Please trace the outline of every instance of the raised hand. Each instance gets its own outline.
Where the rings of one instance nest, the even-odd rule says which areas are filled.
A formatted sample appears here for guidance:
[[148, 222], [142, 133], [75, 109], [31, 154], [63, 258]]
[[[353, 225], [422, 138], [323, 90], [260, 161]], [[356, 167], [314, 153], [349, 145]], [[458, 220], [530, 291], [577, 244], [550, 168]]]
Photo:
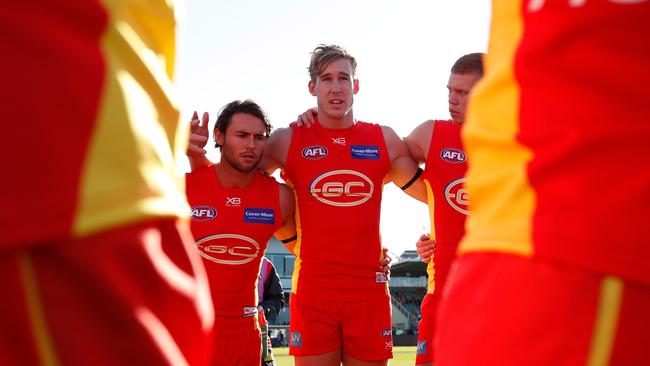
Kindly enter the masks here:
[[188, 147], [186, 153], [190, 157], [194, 156], [195, 157], [204, 156], [207, 152], [204, 148], [208, 142], [209, 136], [208, 125], [209, 115], [206, 111], [199, 122], [197, 111], [194, 111], [190, 124], [190, 134]]

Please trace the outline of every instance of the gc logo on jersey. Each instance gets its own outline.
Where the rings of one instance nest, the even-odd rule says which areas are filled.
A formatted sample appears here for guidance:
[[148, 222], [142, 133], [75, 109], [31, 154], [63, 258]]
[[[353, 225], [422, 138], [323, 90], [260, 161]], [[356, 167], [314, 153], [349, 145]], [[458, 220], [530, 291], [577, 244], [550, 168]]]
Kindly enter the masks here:
[[191, 208], [191, 212], [192, 220], [201, 222], [210, 220], [214, 219], [217, 215], [217, 211], [213, 208], [209, 206], [196, 206]]
[[324, 146], [318, 145], [314, 145], [303, 148], [302, 153], [303, 157], [304, 157], [310, 160], [318, 160], [323, 158], [328, 155], [328, 151]]
[[454, 148], [444, 148], [440, 153], [441, 158], [446, 162], [454, 164], [458, 164], [462, 163], [466, 161], [466, 154], [462, 150]]
[[218, 234], [205, 237], [195, 242], [195, 245], [200, 255], [204, 258], [219, 264], [232, 265], [241, 265], [250, 262], [258, 256], [260, 251], [260, 246], [255, 240], [245, 236], [237, 234]]
[[319, 201], [329, 205], [341, 207], [348, 207], [363, 204], [371, 198], [374, 191], [374, 184], [368, 177], [361, 173], [351, 170], [334, 170], [323, 174], [314, 179], [310, 186], [310, 194]]
[[445, 190], [444, 194], [447, 201], [449, 205], [457, 211], [465, 215], [469, 215], [468, 206], [469, 201], [469, 197], [467, 192], [464, 188], [465, 178], [460, 178], [448, 184]]

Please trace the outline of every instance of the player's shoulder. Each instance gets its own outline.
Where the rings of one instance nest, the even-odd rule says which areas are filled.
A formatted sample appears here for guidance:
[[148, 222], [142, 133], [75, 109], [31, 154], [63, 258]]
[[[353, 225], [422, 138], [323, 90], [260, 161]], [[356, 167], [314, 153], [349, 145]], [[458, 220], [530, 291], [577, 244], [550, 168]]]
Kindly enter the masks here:
[[389, 126], [385, 125], [378, 125], [381, 130], [383, 136], [386, 143], [389, 144], [394, 141], [401, 140], [393, 128]]
[[294, 126], [296, 125], [294, 121], [287, 127], [281, 127], [274, 130], [271, 134], [269, 138], [269, 141], [275, 142], [279, 142], [287, 140], [290, 140], [293, 133]]

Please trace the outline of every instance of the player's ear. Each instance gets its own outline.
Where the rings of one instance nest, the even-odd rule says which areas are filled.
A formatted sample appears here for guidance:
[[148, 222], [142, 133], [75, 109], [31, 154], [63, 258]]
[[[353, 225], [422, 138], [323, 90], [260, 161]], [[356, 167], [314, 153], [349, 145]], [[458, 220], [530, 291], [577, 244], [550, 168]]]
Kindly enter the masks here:
[[354, 79], [353, 84], [353, 93], [356, 94], [358, 93], [359, 89], [359, 81], [358, 79]]
[[312, 96], [316, 96], [315, 87], [315, 82], [311, 80], [310, 80], [308, 84], [308, 88], [310, 93]]
[[215, 129], [214, 139], [216, 143], [220, 146], [223, 146], [224, 144], [225, 136], [217, 129]]

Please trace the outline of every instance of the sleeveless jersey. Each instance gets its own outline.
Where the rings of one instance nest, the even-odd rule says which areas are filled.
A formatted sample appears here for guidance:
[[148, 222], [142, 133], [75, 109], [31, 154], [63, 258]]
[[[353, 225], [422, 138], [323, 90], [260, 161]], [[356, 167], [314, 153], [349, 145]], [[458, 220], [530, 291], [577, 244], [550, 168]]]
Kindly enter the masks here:
[[292, 291], [304, 297], [346, 300], [366, 299], [375, 296], [385, 296], [387, 292], [386, 277], [380, 271], [381, 246], [379, 225], [383, 180], [389, 170], [390, 162], [380, 125], [357, 122], [352, 127], [345, 129], [325, 129], [317, 123], [309, 128], [302, 128], [292, 125], [293, 134], [284, 175], [288, 183], [295, 191], [297, 206], [296, 222], [299, 238], [295, 251], [297, 257], [294, 266]]
[[493, 4], [493, 31], [486, 60], [486, 75], [474, 91], [463, 136], [470, 163], [467, 186], [472, 200], [472, 214], [468, 222], [468, 233], [461, 245], [461, 252], [496, 251], [549, 260], [592, 271], [611, 274], [627, 279], [650, 283], [650, 107], [648, 95], [650, 51], [650, 1], [501, 1]]
[[435, 120], [423, 176], [426, 185], [432, 232], [431, 238], [436, 240], [437, 245], [434, 260], [430, 261], [427, 268], [428, 278], [428, 292], [433, 293], [435, 289], [435, 284], [443, 285], [459, 243], [465, 232], [464, 228], [465, 220], [468, 214], [468, 196], [464, 188], [465, 174], [467, 169], [466, 156], [460, 138], [461, 126], [449, 121]]
[[171, 93], [174, 52], [175, 20], [173, 1], [146, 0], [142, 1], [71, 1], [60, 7], [52, 3], [35, 6], [29, 2], [12, 2], [3, 4], [0, 25], [6, 35], [22, 35], [14, 40], [7, 38], [0, 44], [1, 54], [14, 56], [1, 58], [3, 92], [1, 97], [5, 122], [0, 139], [0, 164], [5, 172], [12, 172], [0, 184], [0, 247], [32, 245], [39, 242], [86, 236], [107, 229], [157, 217], [187, 217], [188, 208], [183, 194], [182, 181], [177, 175], [176, 159], [184, 156], [188, 129], [180, 124], [178, 109]]
[[208, 166], [186, 174], [187, 195], [192, 208], [192, 216], [191, 229], [196, 241], [195, 245], [198, 252], [203, 258], [210, 284], [215, 310], [215, 335], [234, 334], [257, 329], [257, 283], [260, 266], [268, 241], [282, 223], [282, 215], [279, 202], [279, 185], [275, 180], [260, 173], [255, 173], [255, 177], [248, 187], [239, 189], [221, 187], [214, 166]]

